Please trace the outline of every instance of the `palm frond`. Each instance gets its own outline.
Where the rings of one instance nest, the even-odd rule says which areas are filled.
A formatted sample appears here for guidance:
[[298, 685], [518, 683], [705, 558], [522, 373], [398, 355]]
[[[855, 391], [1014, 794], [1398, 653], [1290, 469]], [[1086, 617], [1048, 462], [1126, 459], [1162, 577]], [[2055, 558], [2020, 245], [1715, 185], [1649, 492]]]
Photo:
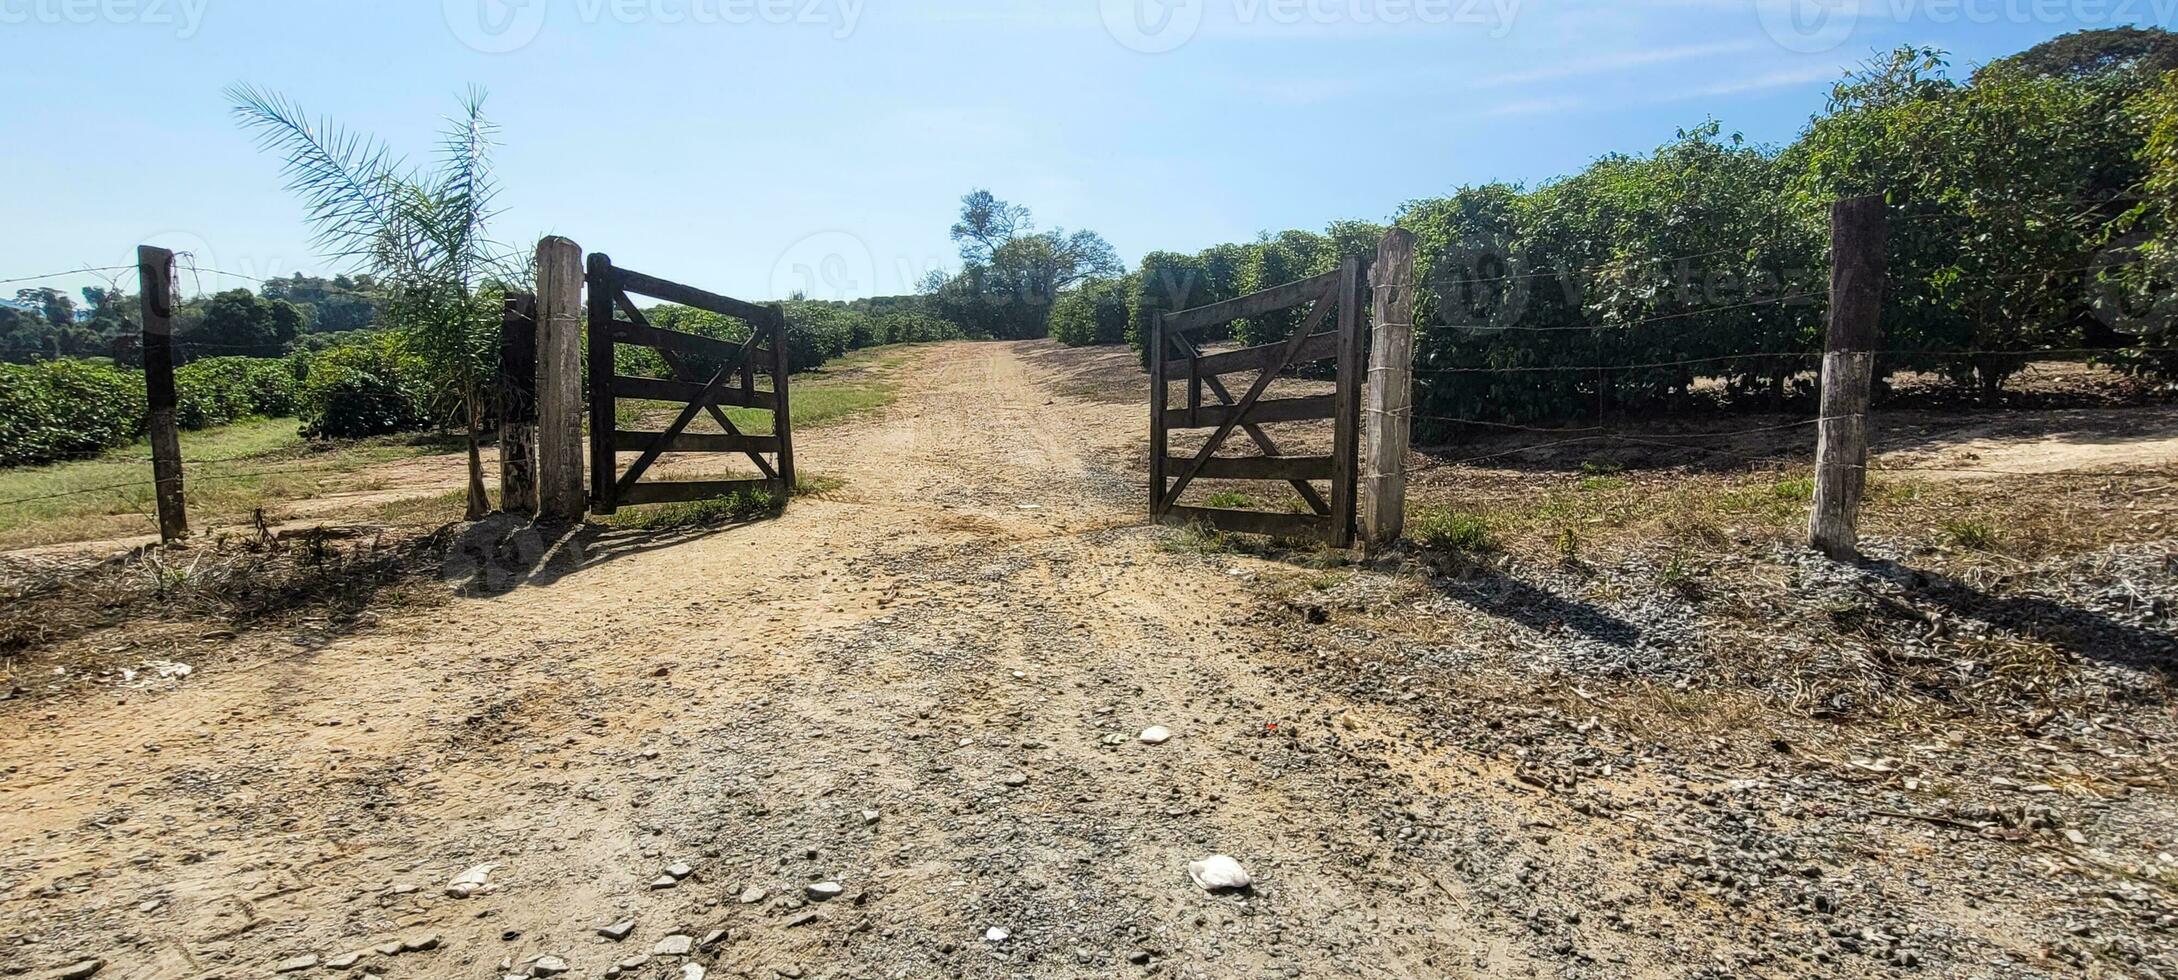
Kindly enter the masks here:
[[281, 155], [288, 189], [303, 199], [317, 248], [334, 258], [381, 268], [389, 258], [400, 264], [401, 244], [414, 236], [397, 201], [405, 181], [406, 163], [378, 140], [349, 131], [326, 119], [312, 120], [297, 103], [279, 94], [241, 83], [225, 91], [243, 128], [256, 132], [261, 149]]
[[430, 226], [435, 232], [438, 257], [450, 278], [471, 285], [497, 261], [498, 248], [484, 232], [494, 213], [497, 186], [489, 152], [496, 144], [497, 127], [483, 114], [486, 92], [473, 86], [463, 97], [460, 113], [447, 119], [441, 134], [439, 171], [432, 187], [436, 215]]

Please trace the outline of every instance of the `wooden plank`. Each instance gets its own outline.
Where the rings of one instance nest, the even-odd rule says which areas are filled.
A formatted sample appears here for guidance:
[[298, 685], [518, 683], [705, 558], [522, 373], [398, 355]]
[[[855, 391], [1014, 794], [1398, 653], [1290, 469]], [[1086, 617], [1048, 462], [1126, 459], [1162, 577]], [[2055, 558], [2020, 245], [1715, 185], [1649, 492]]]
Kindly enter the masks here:
[[615, 319], [610, 321], [607, 333], [613, 342], [661, 349], [689, 355], [722, 359], [731, 364], [738, 364], [745, 348], [744, 344], [698, 335], [668, 330]]
[[594, 514], [611, 515], [618, 505], [615, 498], [617, 458], [612, 436], [615, 419], [615, 401], [611, 396], [614, 365], [614, 345], [610, 330], [596, 329], [594, 325], [612, 323], [614, 307], [613, 269], [609, 255], [592, 252], [587, 261], [587, 292], [588, 322], [594, 327], [587, 332], [588, 362], [587, 369], [590, 386], [590, 509]]
[[1153, 311], [1148, 340], [1150, 354], [1151, 414], [1149, 467], [1151, 497], [1150, 513], [1153, 520], [1161, 519], [1167, 511], [1167, 468], [1166, 464], [1168, 436], [1166, 420], [1168, 414], [1167, 337], [1164, 313]]
[[639, 483], [629, 487], [621, 502], [630, 505], [689, 502], [724, 498], [736, 493], [779, 492], [779, 481], [763, 479], [749, 480]]
[[[779, 451], [780, 441], [776, 436], [753, 436], [742, 434], [683, 433], [668, 439], [663, 452], [688, 453], [770, 453]], [[647, 449], [665, 434], [657, 432], [621, 430], [614, 433], [615, 442], [625, 449]]]
[[[1296, 398], [1260, 400], [1244, 421], [1256, 424], [1324, 420], [1335, 418], [1336, 395], [1327, 394]], [[1221, 425], [1231, 414], [1231, 405], [1204, 405], [1199, 410], [1199, 420], [1188, 422], [1188, 410], [1170, 410], [1166, 412], [1166, 423], [1169, 428], [1205, 428]], [[1265, 452], [1275, 454], [1274, 448]]]
[[1299, 364], [1337, 356], [1339, 336], [1335, 331], [1310, 335], [1300, 349], [1288, 362], [1284, 357], [1285, 342], [1203, 355], [1195, 361], [1198, 374], [1208, 377], [1261, 369], [1272, 364]]
[[1167, 316], [1167, 331], [1176, 334], [1182, 334], [1291, 307], [1317, 298], [1339, 281], [1340, 271], [1335, 270], [1317, 276], [1283, 284], [1233, 299], [1173, 313]]
[[1227, 532], [1258, 534], [1295, 539], [1324, 539], [1330, 524], [1330, 519], [1315, 515], [1287, 514], [1186, 506], [1172, 506], [1160, 517], [1162, 523], [1178, 526], [1202, 524]]
[[[1332, 456], [1259, 456], [1255, 457], [1213, 457], [1205, 461], [1197, 476], [1204, 479], [1253, 480], [1326, 480], [1334, 478], [1334, 461]], [[1190, 457], [1168, 457], [1167, 467], [1186, 466]]]
[[[613, 396], [617, 399], [638, 399], [679, 402], [694, 401], [705, 389], [702, 383], [673, 379], [664, 379], [614, 375], [611, 380]], [[712, 405], [771, 409], [773, 401], [771, 393], [762, 391], [751, 392], [738, 388], [723, 388], [715, 392]]]
[[[768, 336], [772, 345], [771, 368], [773, 383], [774, 432], [779, 441], [778, 457], [778, 474], [785, 492], [791, 495], [798, 486], [792, 438], [791, 406], [789, 388], [789, 353], [787, 341], [787, 323], [783, 305], [774, 303], [769, 308], [769, 330], [758, 329], [751, 334], [752, 345]], [[752, 356], [744, 363], [753, 364], [757, 360]], [[753, 376], [749, 383], [753, 387]]]
[[1338, 323], [1340, 342], [1337, 370], [1337, 411], [1334, 428], [1333, 457], [1336, 469], [1332, 479], [1332, 529], [1327, 543], [1343, 549], [1352, 545], [1358, 505], [1358, 475], [1363, 387], [1367, 376], [1361, 315], [1364, 291], [1360, 258], [1350, 256], [1342, 263]]
[[766, 307], [621, 268], [613, 269], [615, 285], [621, 290], [745, 320], [754, 324], [763, 322], [768, 313]]
[[1277, 377], [1316, 336], [1314, 332], [1332, 309], [1332, 304], [1319, 301], [1299, 328], [1263, 366], [1261, 372], [1248, 390], [1234, 405], [1233, 417], [1215, 429], [1187, 466], [1180, 470], [1173, 485], [1166, 495], [1165, 502], [1168, 507], [1174, 504], [1205, 463], [1217, 450]]

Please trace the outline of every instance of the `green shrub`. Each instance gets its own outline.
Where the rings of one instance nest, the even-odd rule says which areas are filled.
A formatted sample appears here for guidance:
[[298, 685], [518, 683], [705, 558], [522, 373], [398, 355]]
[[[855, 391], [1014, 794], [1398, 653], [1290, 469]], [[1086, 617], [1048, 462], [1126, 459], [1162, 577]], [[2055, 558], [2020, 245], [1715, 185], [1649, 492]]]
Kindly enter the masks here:
[[921, 313], [894, 312], [875, 317], [877, 344], [921, 343], [961, 339], [965, 335], [959, 325], [947, 320]]
[[1093, 281], [1060, 297], [1053, 309], [1050, 324], [1050, 335], [1061, 343], [1073, 347], [1124, 343], [1127, 339], [1130, 297], [1133, 291], [1132, 283], [1124, 279]]
[[37, 465], [91, 455], [132, 441], [143, 432], [147, 405], [142, 375], [106, 365], [73, 360], [55, 360], [22, 365], [0, 364], [0, 466]]
[[292, 365], [287, 360], [238, 357], [221, 357], [192, 362], [176, 370], [178, 424], [184, 428], [199, 429], [227, 424], [248, 417], [278, 417], [292, 414], [296, 408], [298, 382]]
[[307, 379], [301, 383], [296, 404], [304, 422], [303, 435], [313, 438], [356, 438], [419, 430], [429, 426], [428, 401], [430, 391], [424, 364], [408, 351], [397, 336], [387, 335], [321, 352], [311, 359]]
[[1411, 522], [1407, 532], [1409, 537], [1426, 548], [1453, 553], [1478, 554], [1497, 550], [1498, 546], [1487, 519], [1477, 514], [1439, 509], [1422, 510]]

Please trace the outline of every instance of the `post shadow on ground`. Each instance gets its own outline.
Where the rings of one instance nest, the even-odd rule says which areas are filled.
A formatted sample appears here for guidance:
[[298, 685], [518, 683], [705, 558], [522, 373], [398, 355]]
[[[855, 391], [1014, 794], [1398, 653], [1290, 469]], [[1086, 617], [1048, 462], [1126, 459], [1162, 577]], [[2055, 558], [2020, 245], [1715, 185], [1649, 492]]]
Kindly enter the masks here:
[[457, 585], [463, 595], [489, 598], [506, 595], [520, 588], [550, 586], [568, 575], [641, 554], [671, 548], [771, 518], [763, 517], [663, 530], [620, 529], [588, 523], [564, 524], [538, 522], [521, 515], [498, 513], [464, 528], [448, 546], [442, 563], [441, 580]]
[[2166, 681], [2178, 679], [2178, 637], [2169, 632], [2125, 623], [2100, 612], [2045, 597], [2029, 595], [1995, 595], [1939, 573], [1914, 568], [1889, 559], [1862, 558], [1854, 565], [1903, 589], [1907, 597], [1940, 606], [1952, 614], [1981, 621], [2034, 641], [2046, 643], [2074, 657], [2155, 673]]
[[1630, 650], [1642, 639], [1642, 629], [1591, 603], [1571, 599], [1494, 570], [1473, 569], [1471, 574], [1434, 586], [1442, 594], [1477, 611], [1543, 633], [1560, 626], [1603, 644]]

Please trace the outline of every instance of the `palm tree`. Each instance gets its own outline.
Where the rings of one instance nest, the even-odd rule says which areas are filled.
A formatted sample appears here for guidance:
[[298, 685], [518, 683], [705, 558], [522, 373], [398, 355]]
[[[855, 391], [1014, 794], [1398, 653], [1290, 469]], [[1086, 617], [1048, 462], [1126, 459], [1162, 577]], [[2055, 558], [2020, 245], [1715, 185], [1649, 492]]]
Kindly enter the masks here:
[[471, 88], [443, 130], [435, 167], [413, 168], [376, 138], [354, 133], [325, 118], [311, 119], [289, 98], [251, 86], [239, 84], [226, 92], [242, 126], [258, 135], [261, 148], [283, 157], [288, 189], [301, 197], [319, 249], [331, 260], [347, 263], [379, 279], [389, 295], [383, 317], [405, 335], [433, 372], [441, 417], [459, 417], [466, 436], [469, 467], [467, 518], [475, 521], [488, 513], [479, 441], [496, 366], [497, 293], [521, 275], [509, 253], [486, 234], [497, 190], [489, 158], [497, 128], [483, 116], [484, 92]]

